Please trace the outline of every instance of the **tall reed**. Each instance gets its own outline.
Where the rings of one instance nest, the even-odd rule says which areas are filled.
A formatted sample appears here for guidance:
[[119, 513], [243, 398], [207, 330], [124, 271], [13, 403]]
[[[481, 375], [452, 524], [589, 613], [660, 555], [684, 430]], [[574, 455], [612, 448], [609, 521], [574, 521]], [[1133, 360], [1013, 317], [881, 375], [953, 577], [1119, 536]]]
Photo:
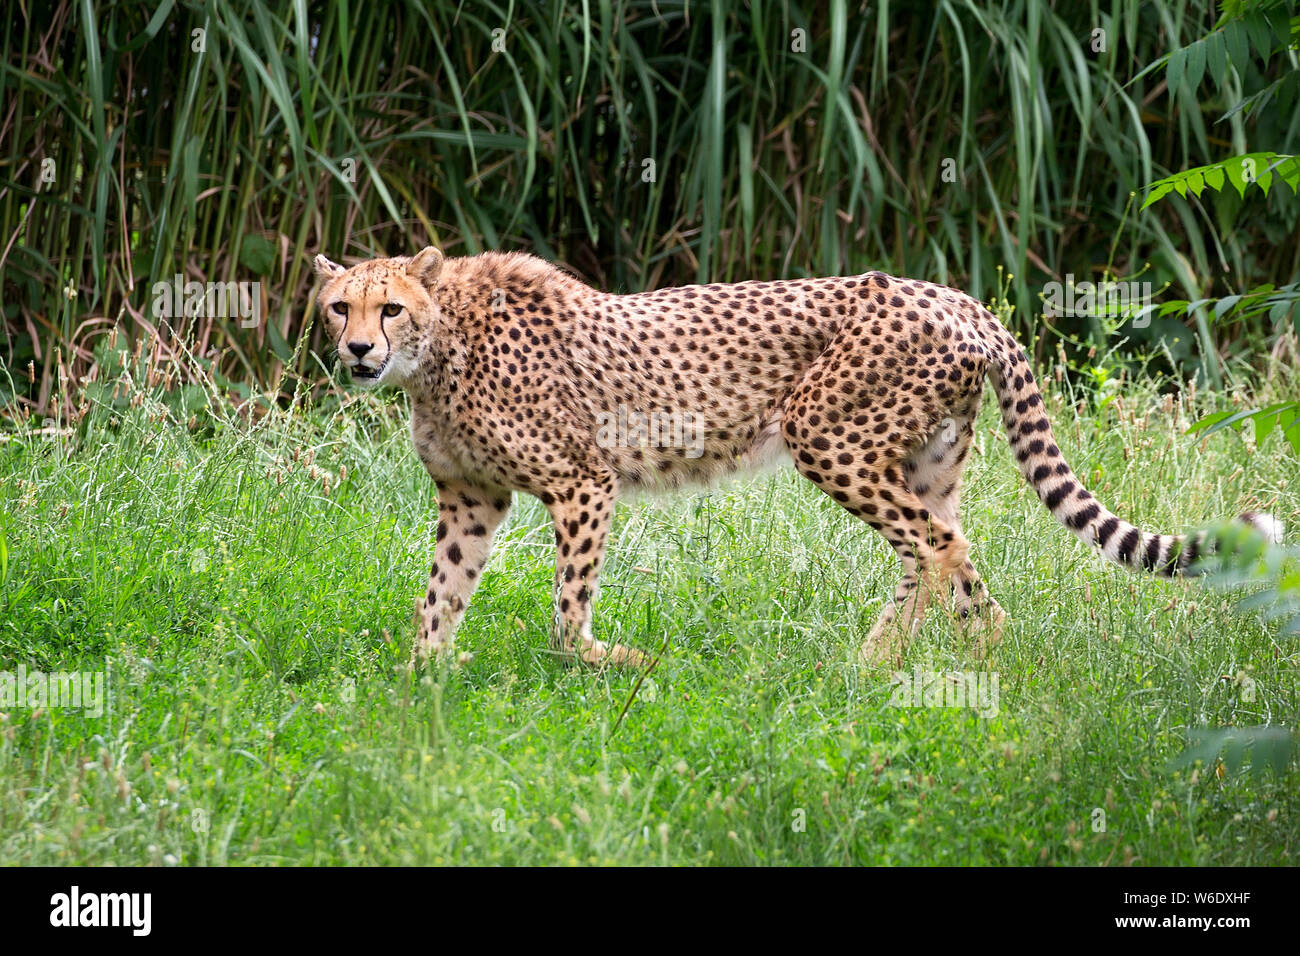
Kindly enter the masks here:
[[[1131, 194], [1167, 172], [1210, 161], [1242, 146], [1296, 153], [1297, 122], [1247, 128], [1239, 115], [1221, 122], [1218, 87], [1206, 80], [1200, 102], [1166, 97], [1161, 73], [1144, 67], [1214, 26], [1208, 5], [1170, 0], [1046, 4], [1030, 0], [877, 4], [640, 0], [540, 4], [504, 2], [272, 3], [261, 0], [66, 0], [50, 3], [7, 2], [0, 140], [0, 246], [4, 403], [43, 413], [60, 402], [59, 379], [83, 379], [97, 363], [96, 344], [115, 325], [164, 356], [186, 345], [234, 392], [322, 377], [320, 330], [294, 352], [311, 309], [309, 256], [319, 250], [345, 261], [439, 244], [450, 254], [519, 247], [563, 263], [592, 282], [618, 291], [689, 281], [886, 270], [957, 284], [986, 299], [996, 292], [1002, 265], [1018, 331], [1040, 351], [1057, 348], [1041, 317], [1040, 289], [1050, 279], [1137, 275], [1185, 300], [1290, 280], [1300, 262], [1294, 196], [1247, 197], [1251, 229], [1233, 229], [1243, 200], [1227, 194], [1209, 208], [1178, 201], [1137, 213]], [[158, 315], [153, 283], [184, 280], [258, 282], [260, 321], [250, 328], [227, 317]], [[1215, 351], [1254, 345], [1269, 329], [1259, 323], [1223, 331]], [[1086, 320], [1062, 320], [1053, 328], [1084, 343], [1100, 332]], [[1218, 356], [1171, 353], [1191, 369]], [[1173, 340], [1179, 331], [1163, 325], [1144, 334]]]

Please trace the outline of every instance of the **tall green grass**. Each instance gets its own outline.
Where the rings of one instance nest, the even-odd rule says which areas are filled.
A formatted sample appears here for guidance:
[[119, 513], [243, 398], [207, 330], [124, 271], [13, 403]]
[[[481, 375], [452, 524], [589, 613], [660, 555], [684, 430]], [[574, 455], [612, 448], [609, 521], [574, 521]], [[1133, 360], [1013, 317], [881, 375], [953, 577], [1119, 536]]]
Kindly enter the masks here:
[[[1214, 26], [1210, 5], [1169, 0], [1050, 5], [1030, 0], [876, 4], [645, 0], [593, 3], [407, 2], [371, 4], [64, 0], [55, 4], [6, 3], [0, 123], [0, 250], [5, 366], [21, 406], [46, 414], [68, 396], [59, 379], [87, 376], [99, 337], [116, 324], [163, 354], [190, 343], [217, 368], [231, 391], [321, 376], [311, 349], [292, 351], [310, 308], [308, 254], [323, 250], [344, 261], [438, 242], [452, 255], [502, 247], [531, 249], [617, 291], [688, 281], [888, 269], [958, 284], [987, 299], [1005, 263], [1019, 332], [1042, 352], [1055, 346], [1038, 317], [1038, 291], [1049, 278], [1139, 275], [1186, 301], [1293, 278], [1300, 258], [1293, 196], [1225, 197], [1212, 213], [1181, 201], [1138, 213], [1130, 194], [1162, 175], [1249, 148], [1296, 152], [1297, 124], [1221, 121], [1223, 85], [1204, 80], [1200, 98], [1166, 96], [1161, 72], [1142, 69]], [[150, 285], [179, 273], [198, 280], [261, 280], [266, 319], [255, 330], [212, 318], [162, 322], [150, 312]], [[1273, 329], [1261, 319], [1192, 348], [1169, 319], [1144, 332], [1190, 372], [1236, 343], [1257, 346]], [[1067, 320], [1058, 330], [1073, 340], [1103, 334], [1084, 320]], [[1295, 54], [1289, 52], [1234, 82], [1257, 84]]]

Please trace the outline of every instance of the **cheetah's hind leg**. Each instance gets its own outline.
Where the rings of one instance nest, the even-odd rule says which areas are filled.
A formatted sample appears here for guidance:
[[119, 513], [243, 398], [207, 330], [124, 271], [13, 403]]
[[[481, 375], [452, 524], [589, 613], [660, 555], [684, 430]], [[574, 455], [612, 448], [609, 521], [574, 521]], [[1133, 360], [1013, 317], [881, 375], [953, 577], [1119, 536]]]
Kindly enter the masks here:
[[[978, 410], [978, 398], [960, 412], [944, 418], [925, 445], [909, 456], [903, 465], [908, 485], [934, 517], [948, 525], [960, 536], [960, 494], [961, 478], [972, 441], [974, 420]], [[973, 640], [973, 650], [976, 658], [985, 658], [1000, 641], [1005, 612], [991, 596], [971, 561], [966, 557], [951, 571], [954, 616], [962, 623], [961, 630]]]
[[907, 442], [906, 430], [914, 426], [910, 420], [893, 430], [884, 412], [847, 414], [844, 422], [825, 422], [826, 408], [817, 397], [823, 393], [815, 387], [821, 370], [815, 368], [812, 383], [795, 394], [784, 415], [784, 436], [799, 471], [851, 513], [879, 530], [900, 558], [904, 572], [891, 601], [884, 608], [860, 652], [863, 663], [901, 665], [906, 646], [934, 595], [941, 592], [966, 557], [967, 543], [958, 531], [937, 515], [909, 488], [902, 465], [915, 441]]

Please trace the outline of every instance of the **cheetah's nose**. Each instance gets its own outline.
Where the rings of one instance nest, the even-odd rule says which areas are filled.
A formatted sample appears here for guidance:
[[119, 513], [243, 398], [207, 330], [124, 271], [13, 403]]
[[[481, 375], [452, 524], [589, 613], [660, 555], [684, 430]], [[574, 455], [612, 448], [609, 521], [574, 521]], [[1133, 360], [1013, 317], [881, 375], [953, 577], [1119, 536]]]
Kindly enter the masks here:
[[373, 347], [372, 343], [354, 341], [348, 343], [348, 349], [359, 359], [363, 358]]

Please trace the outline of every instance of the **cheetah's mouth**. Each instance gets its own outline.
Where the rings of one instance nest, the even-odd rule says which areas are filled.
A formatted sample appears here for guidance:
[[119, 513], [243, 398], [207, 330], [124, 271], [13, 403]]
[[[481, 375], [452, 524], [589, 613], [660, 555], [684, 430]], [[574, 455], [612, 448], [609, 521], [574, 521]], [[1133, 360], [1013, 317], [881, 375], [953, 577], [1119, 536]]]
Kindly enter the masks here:
[[373, 367], [362, 364], [358, 364], [351, 367], [350, 370], [352, 377], [363, 381], [372, 382], [377, 380], [384, 370], [384, 366]]

